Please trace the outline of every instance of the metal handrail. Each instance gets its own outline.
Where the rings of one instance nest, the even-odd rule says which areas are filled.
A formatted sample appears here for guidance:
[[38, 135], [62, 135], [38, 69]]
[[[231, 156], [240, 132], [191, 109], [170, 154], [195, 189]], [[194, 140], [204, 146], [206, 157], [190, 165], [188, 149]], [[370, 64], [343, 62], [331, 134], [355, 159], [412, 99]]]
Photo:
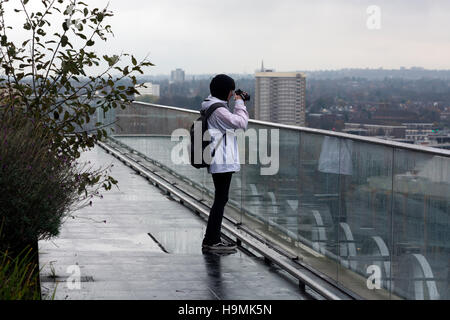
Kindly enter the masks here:
[[[418, 152], [428, 153], [439, 156], [450, 157], [450, 150], [440, 149], [430, 147], [418, 146], [405, 143], [384, 140], [379, 138], [367, 137], [331, 131], [297, 126], [280, 124], [276, 123], [250, 119], [248, 123], [267, 126], [280, 129], [285, 129], [314, 134], [324, 135], [338, 138], [349, 139], [356, 141], [380, 145], [388, 147], [403, 149]], [[193, 114], [199, 114], [199, 111], [168, 106], [135, 101], [132, 103], [149, 107], [153, 107], [176, 111]]]

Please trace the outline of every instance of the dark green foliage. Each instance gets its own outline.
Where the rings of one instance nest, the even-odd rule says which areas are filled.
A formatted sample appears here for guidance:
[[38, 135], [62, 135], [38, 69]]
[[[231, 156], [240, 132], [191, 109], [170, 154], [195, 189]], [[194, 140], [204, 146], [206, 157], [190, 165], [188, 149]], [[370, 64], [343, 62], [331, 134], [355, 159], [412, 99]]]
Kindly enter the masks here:
[[92, 171], [62, 153], [58, 153], [54, 144], [51, 130], [30, 118], [19, 109], [0, 114], [0, 191], [0, 222], [3, 222], [3, 235], [0, 242], [0, 250], [28, 244], [43, 239], [48, 239], [57, 235], [63, 219], [68, 216], [71, 211], [90, 204], [92, 198], [98, 194], [98, 190], [88, 188], [89, 184], [95, 185], [107, 179], [107, 170]]

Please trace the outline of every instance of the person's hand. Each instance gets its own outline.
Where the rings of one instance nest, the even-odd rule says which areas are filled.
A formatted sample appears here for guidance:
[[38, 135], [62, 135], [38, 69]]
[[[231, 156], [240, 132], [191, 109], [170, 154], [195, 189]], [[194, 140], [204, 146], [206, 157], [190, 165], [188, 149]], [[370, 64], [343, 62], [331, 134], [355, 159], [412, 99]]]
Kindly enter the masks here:
[[241, 96], [236, 94], [234, 95], [235, 97], [234, 96], [236, 102], [238, 100], [243, 100]]

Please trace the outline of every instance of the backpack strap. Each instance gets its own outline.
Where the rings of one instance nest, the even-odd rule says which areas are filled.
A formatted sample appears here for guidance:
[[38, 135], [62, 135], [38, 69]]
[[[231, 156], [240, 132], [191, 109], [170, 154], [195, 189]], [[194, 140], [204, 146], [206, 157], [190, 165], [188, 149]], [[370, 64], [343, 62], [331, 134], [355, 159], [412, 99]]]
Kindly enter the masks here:
[[205, 111], [201, 113], [205, 116], [205, 120], [208, 120], [211, 115], [212, 115], [214, 111], [222, 107], [226, 107], [221, 103], [216, 103], [212, 105]]
[[[226, 107], [221, 103], [216, 103], [212, 105], [204, 112], [201, 113], [205, 116], [205, 120], [206, 122], [209, 118], [214, 112], [216, 110], [222, 107]], [[221, 138], [219, 139], [218, 143], [219, 145], [224, 138], [225, 138], [225, 145], [226, 143], [226, 134], [223, 134]], [[215, 147], [214, 149], [211, 156], [214, 157], [215, 155]]]

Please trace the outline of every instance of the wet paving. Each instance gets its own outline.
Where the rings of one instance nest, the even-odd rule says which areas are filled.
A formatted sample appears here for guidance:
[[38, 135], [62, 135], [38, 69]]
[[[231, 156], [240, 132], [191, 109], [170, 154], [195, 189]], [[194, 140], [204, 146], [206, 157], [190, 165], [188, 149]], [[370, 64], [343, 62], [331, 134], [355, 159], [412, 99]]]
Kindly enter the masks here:
[[169, 198], [143, 178], [97, 146], [81, 156], [83, 160], [92, 162], [94, 168], [103, 167], [114, 164], [111, 175], [119, 181], [119, 188], [103, 193], [104, 199], [94, 199], [93, 204], [73, 213], [62, 226], [60, 236], [50, 241], [39, 242], [42, 293], [47, 299], [68, 300], [90, 299], [99, 300], [109, 299], [144, 300], [301, 300], [309, 298], [300, 292], [296, 283], [285, 272], [265, 263], [263, 259], [239, 250], [236, 254], [226, 255], [207, 254], [202, 252], [201, 245], [206, 226], [205, 221], [177, 202]]

